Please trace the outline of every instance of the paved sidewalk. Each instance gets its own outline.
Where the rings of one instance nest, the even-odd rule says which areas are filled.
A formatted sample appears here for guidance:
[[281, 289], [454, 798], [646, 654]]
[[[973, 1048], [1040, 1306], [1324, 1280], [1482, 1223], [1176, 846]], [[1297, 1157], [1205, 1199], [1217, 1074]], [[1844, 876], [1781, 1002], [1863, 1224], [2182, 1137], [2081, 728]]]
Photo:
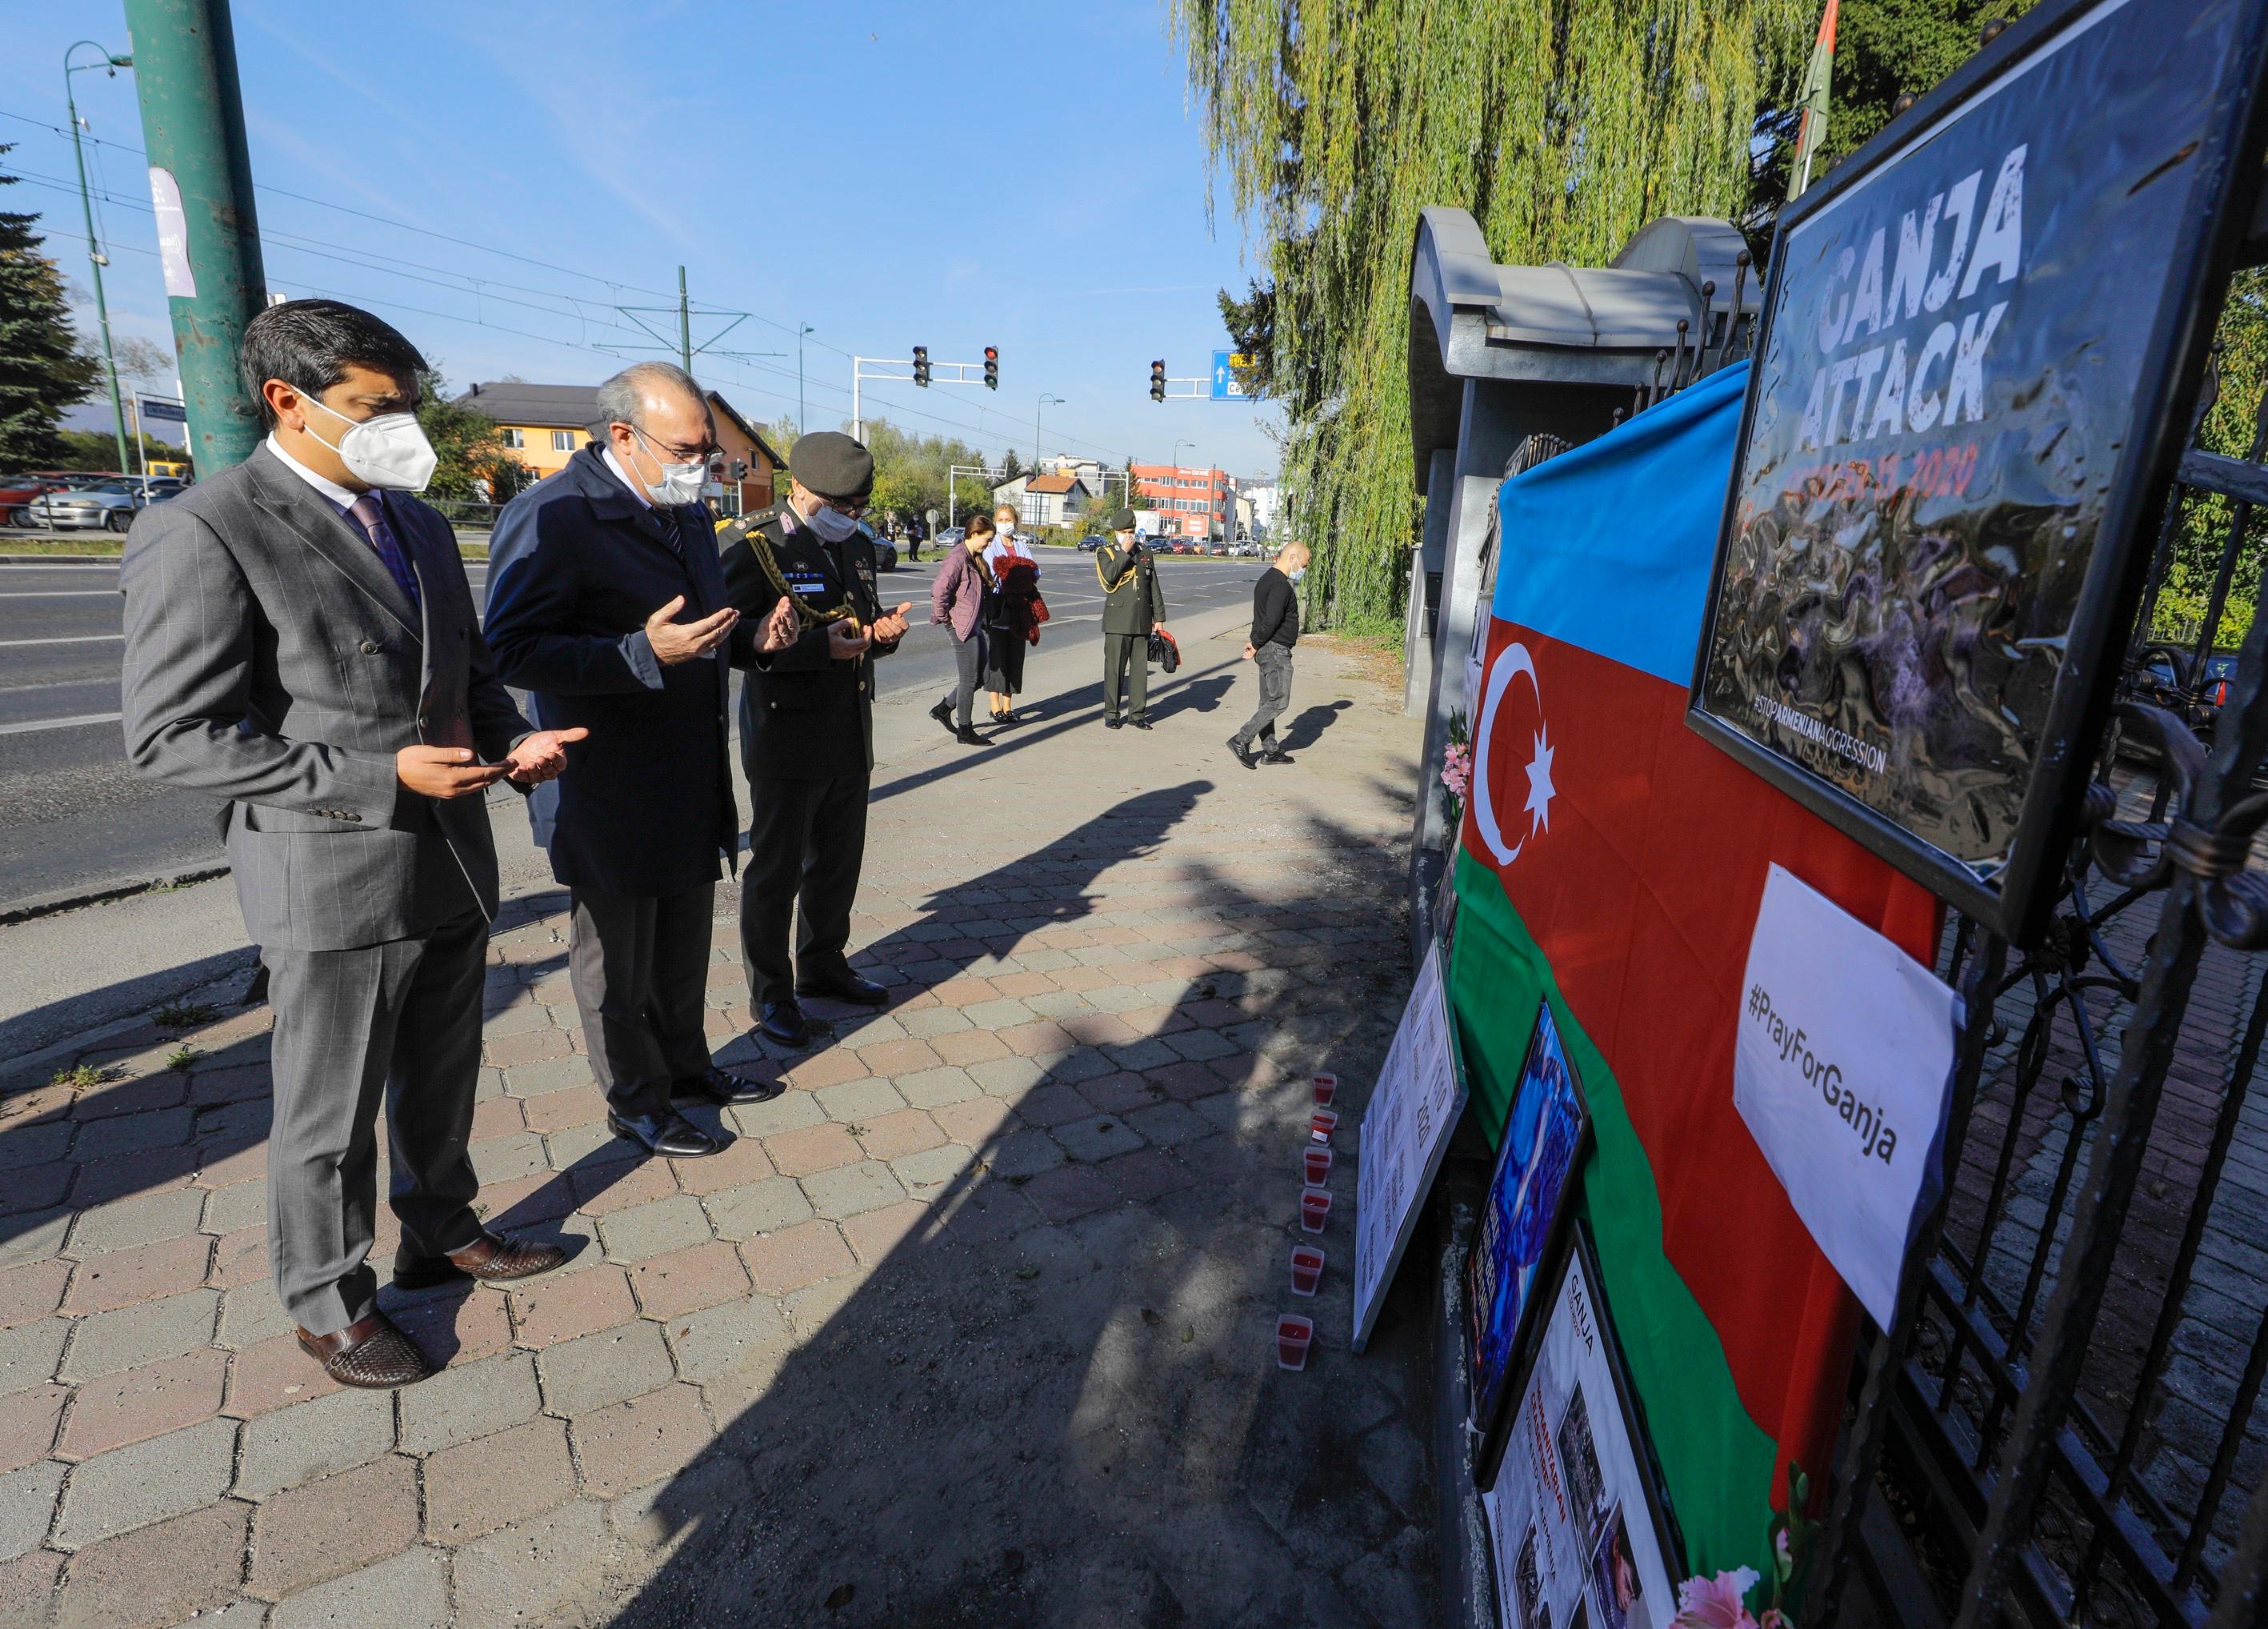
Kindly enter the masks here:
[[[1289, 767], [1238, 770], [1220, 743], [1253, 701], [1233, 625], [1219, 618], [1182, 627], [1189, 664], [1155, 705], [1156, 731], [1101, 731], [1092, 678], [1035, 664], [1042, 715], [987, 752], [957, 748], [897, 697], [871, 825], [857, 961], [895, 995], [880, 1015], [839, 1009], [834, 1041], [796, 1057], [750, 1043], [727, 890], [717, 922], [710, 1026], [727, 1061], [786, 1074], [781, 1100], [721, 1118], [738, 1140], [710, 1161], [639, 1161], [605, 1132], [568, 990], [560, 897], [523, 901], [491, 947], [487, 1050], [473, 1150], [493, 1221], [583, 1244], [569, 1269], [521, 1286], [380, 1298], [450, 1368], [398, 1394], [339, 1390], [298, 1354], [269, 1284], [263, 1238], [268, 1012], [235, 1009], [180, 1036], [147, 1023], [79, 1057], [107, 1077], [80, 1088], [0, 1074], [0, 1624], [16, 1625], [562, 1624], [1416, 1625], [1432, 1620], [1426, 1351], [1410, 1286], [1369, 1354], [1349, 1355], [1353, 1139], [1342, 1135], [1324, 1294], [1296, 1302], [1286, 1282], [1311, 1067], [1336, 1068], [1354, 1121], [1408, 986], [1401, 893], [1417, 733], [1388, 692], [1319, 641], [1300, 646]], [[1316, 1317], [1319, 1353], [1301, 1375], [1275, 1367], [1273, 1316], [1295, 1308]]]

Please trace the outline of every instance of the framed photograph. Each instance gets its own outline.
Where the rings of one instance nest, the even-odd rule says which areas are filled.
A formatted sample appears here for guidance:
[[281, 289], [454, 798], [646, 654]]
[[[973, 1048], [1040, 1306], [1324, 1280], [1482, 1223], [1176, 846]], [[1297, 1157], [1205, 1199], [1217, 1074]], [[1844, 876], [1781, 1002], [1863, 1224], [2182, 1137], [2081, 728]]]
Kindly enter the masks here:
[[1525, 1344], [1535, 1301], [1535, 1289], [1571, 1212], [1574, 1179], [1590, 1129], [1587, 1102], [1547, 999], [1541, 1002], [1506, 1117], [1498, 1157], [1466, 1260], [1465, 1287], [1469, 1388], [1469, 1410], [1476, 1466], [1496, 1463], [1507, 1421], [1505, 1405], [1518, 1354]]
[[2051, 903], [2206, 359], [2220, 289], [2252, 217], [2259, 182], [2260, 94], [2268, 15], [2249, 0], [2045, 0], [1781, 213], [1687, 713], [1692, 727], [1952, 904], [2019, 942], [2033, 938]]
[[1537, 1324], [1510, 1431], [1484, 1500], [1493, 1557], [1498, 1618], [1503, 1629], [1668, 1629], [1678, 1611], [1675, 1586], [1686, 1574], [1683, 1547], [1642, 1419], [1634, 1408], [1609, 1309], [1598, 1292], [1598, 1264], [1587, 1230], [1578, 1219], [1568, 1229]]

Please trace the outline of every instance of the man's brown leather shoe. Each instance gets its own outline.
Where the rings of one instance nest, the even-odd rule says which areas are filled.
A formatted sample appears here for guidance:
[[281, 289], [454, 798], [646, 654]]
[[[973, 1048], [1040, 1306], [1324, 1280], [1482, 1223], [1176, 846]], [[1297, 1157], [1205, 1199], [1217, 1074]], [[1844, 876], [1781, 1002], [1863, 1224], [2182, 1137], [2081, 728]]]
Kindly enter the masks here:
[[420, 1288], [468, 1278], [488, 1283], [520, 1279], [553, 1270], [569, 1259], [568, 1252], [561, 1246], [528, 1242], [485, 1232], [471, 1244], [441, 1257], [425, 1257], [398, 1251], [394, 1273], [394, 1284], [403, 1288]]
[[298, 1341], [335, 1382], [345, 1386], [367, 1389], [387, 1389], [415, 1383], [431, 1376], [436, 1371], [412, 1341], [382, 1313], [373, 1312], [341, 1330], [320, 1337], [298, 1329]]

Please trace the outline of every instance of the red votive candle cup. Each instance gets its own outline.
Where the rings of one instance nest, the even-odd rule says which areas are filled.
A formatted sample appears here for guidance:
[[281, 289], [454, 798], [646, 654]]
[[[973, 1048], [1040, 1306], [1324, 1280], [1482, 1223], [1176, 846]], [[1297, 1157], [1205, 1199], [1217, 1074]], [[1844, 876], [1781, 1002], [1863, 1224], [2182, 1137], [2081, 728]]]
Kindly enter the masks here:
[[1332, 1196], [1329, 1190], [1319, 1187], [1307, 1187], [1302, 1190], [1300, 1202], [1301, 1226], [1305, 1231], [1319, 1234], [1324, 1232], [1332, 1201]]
[[1305, 1178], [1307, 1184], [1320, 1186], [1327, 1181], [1333, 1160], [1332, 1151], [1328, 1147], [1310, 1145], [1303, 1152]]
[[1314, 1102], [1319, 1107], [1327, 1106], [1332, 1102], [1337, 1085], [1337, 1077], [1333, 1073], [1318, 1073], [1311, 1076], [1311, 1084]]
[[1312, 1297], [1316, 1294], [1320, 1278], [1325, 1261], [1325, 1253], [1320, 1247], [1295, 1244], [1291, 1254], [1291, 1274], [1292, 1294], [1305, 1297]]
[[1336, 1111], [1326, 1109], [1317, 1109], [1311, 1117], [1310, 1128], [1312, 1139], [1316, 1142], [1328, 1144], [1340, 1118]]
[[1301, 1315], [1279, 1315], [1277, 1329], [1278, 1356], [1280, 1367], [1295, 1371], [1303, 1370], [1312, 1345], [1313, 1327], [1312, 1321]]

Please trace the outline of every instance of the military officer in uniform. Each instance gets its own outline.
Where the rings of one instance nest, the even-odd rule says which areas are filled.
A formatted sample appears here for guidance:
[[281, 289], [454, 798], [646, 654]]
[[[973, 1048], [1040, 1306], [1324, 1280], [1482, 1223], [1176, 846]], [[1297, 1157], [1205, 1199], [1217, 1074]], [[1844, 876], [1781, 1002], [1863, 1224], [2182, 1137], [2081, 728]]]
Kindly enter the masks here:
[[[1167, 613], [1152, 557], [1140, 543], [1132, 509], [1123, 507], [1113, 513], [1107, 523], [1114, 539], [1094, 553], [1096, 573], [1106, 595], [1103, 615], [1105, 726], [1116, 729], [1129, 722], [1140, 730], [1151, 727], [1146, 717], [1148, 638], [1152, 630], [1165, 631]], [[1121, 709], [1122, 696], [1130, 670], [1131, 682], [1130, 713]]]
[[[740, 718], [741, 752], [753, 805], [740, 908], [742, 949], [755, 1018], [763, 1034], [791, 1048], [808, 1044], [812, 1032], [797, 998], [814, 996], [880, 1006], [887, 991], [852, 971], [845, 955], [863, 853], [873, 750], [873, 659], [894, 652], [906, 633], [910, 601], [880, 611], [873, 537], [859, 524], [873, 484], [873, 460], [865, 446], [841, 432], [815, 432], [799, 439], [791, 455], [789, 501], [750, 514], [725, 530], [723, 562], [727, 600], [743, 614], [733, 637], [733, 663], [746, 670]], [[762, 652], [755, 626], [783, 594], [792, 599], [801, 631], [785, 650]], [[790, 932], [800, 910], [792, 959]]]

